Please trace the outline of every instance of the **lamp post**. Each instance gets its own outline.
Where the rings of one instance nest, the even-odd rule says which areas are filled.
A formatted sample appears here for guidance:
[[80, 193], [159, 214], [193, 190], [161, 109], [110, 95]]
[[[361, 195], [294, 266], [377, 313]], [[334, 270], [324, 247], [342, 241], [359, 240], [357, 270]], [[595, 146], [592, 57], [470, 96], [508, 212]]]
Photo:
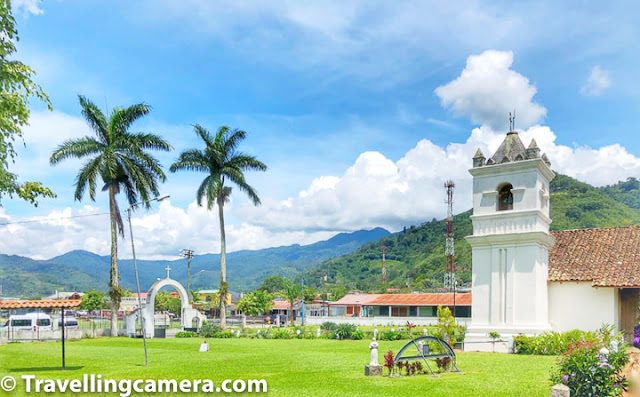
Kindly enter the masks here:
[[194, 250], [188, 249], [183, 249], [179, 252], [181, 257], [186, 257], [187, 259], [187, 291], [190, 295], [191, 292], [190, 287], [190, 268], [191, 260], [193, 259], [194, 255]]
[[305, 326], [304, 300], [305, 296], [304, 295], [304, 281], [302, 278], [301, 283], [301, 307], [301, 324], [303, 328]]
[[136, 207], [141, 204], [148, 203], [154, 201], [161, 201], [170, 197], [166, 194], [165, 196], [153, 198], [153, 199], [143, 201], [133, 204], [126, 210], [127, 214], [130, 231], [130, 235], [134, 268], [136, 283], [138, 305], [139, 319], [142, 332], [143, 340], [144, 351], [145, 361], [145, 366], [148, 366], [148, 359], [144, 319], [142, 313], [142, 305], [140, 287], [135, 250], [131, 218], [132, 210]]

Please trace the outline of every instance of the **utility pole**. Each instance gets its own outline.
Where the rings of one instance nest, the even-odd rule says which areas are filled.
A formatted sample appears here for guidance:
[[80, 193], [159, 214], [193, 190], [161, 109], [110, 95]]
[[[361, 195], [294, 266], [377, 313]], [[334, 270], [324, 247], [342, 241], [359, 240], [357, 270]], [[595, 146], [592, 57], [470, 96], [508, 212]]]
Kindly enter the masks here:
[[301, 324], [304, 328], [305, 323], [304, 310], [304, 297], [305, 299], [304, 292], [304, 281], [302, 278], [301, 283]]
[[382, 248], [382, 272], [381, 276], [383, 287], [386, 283], [387, 279], [386, 266], [385, 268], [386, 262], [386, 249], [387, 247], [383, 245]]
[[449, 180], [444, 184], [447, 196], [446, 202], [447, 206], [446, 233], [445, 254], [446, 259], [445, 280], [445, 287], [448, 287], [453, 293], [453, 316], [456, 317], [456, 271], [455, 264], [454, 241], [454, 235], [453, 224], [454, 220], [453, 215], [453, 193], [455, 185], [453, 181]]
[[183, 249], [179, 252], [181, 257], [186, 257], [187, 259], [187, 291], [189, 295], [191, 293], [190, 284], [190, 268], [191, 260], [193, 259], [194, 255], [194, 251], [190, 249]]

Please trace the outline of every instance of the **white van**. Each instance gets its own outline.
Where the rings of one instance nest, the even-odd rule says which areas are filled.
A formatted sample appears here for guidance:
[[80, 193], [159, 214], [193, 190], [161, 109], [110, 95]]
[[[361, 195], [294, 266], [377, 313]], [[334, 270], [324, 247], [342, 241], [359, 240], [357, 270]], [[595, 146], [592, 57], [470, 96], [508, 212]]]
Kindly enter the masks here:
[[10, 332], [21, 331], [52, 331], [52, 321], [49, 315], [42, 313], [29, 313], [24, 315], [11, 315], [2, 328]]

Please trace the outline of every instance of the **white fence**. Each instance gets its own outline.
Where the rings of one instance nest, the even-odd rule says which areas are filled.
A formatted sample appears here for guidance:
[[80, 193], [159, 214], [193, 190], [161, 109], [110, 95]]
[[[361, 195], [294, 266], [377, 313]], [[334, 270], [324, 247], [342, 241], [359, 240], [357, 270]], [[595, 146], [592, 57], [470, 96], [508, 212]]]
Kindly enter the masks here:
[[[351, 324], [365, 326], [402, 326], [408, 323], [422, 326], [435, 325], [438, 320], [436, 317], [388, 317], [384, 316], [372, 317], [357, 317], [335, 316], [305, 316], [305, 325], [320, 325], [325, 322], [332, 322], [338, 324]], [[470, 318], [456, 318], [456, 324], [466, 326], [471, 320]], [[296, 322], [300, 323], [301, 320], [299, 316]]]

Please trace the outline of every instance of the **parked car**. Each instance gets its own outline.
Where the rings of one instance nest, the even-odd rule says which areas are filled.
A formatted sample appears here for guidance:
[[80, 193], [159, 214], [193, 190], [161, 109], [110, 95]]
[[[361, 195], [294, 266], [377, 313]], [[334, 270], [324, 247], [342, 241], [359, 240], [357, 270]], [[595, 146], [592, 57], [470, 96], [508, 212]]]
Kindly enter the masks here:
[[[65, 317], [64, 321], [65, 325], [65, 329], [78, 329], [79, 327], [77, 318], [73, 317], [67, 317], [65, 312]], [[58, 330], [59, 329], [60, 329], [62, 325], [62, 320], [60, 317], [57, 321]]]
[[52, 331], [52, 323], [51, 318], [49, 315], [42, 313], [29, 313], [24, 315], [11, 315], [9, 319], [4, 324], [3, 328], [10, 332], [21, 331]]

